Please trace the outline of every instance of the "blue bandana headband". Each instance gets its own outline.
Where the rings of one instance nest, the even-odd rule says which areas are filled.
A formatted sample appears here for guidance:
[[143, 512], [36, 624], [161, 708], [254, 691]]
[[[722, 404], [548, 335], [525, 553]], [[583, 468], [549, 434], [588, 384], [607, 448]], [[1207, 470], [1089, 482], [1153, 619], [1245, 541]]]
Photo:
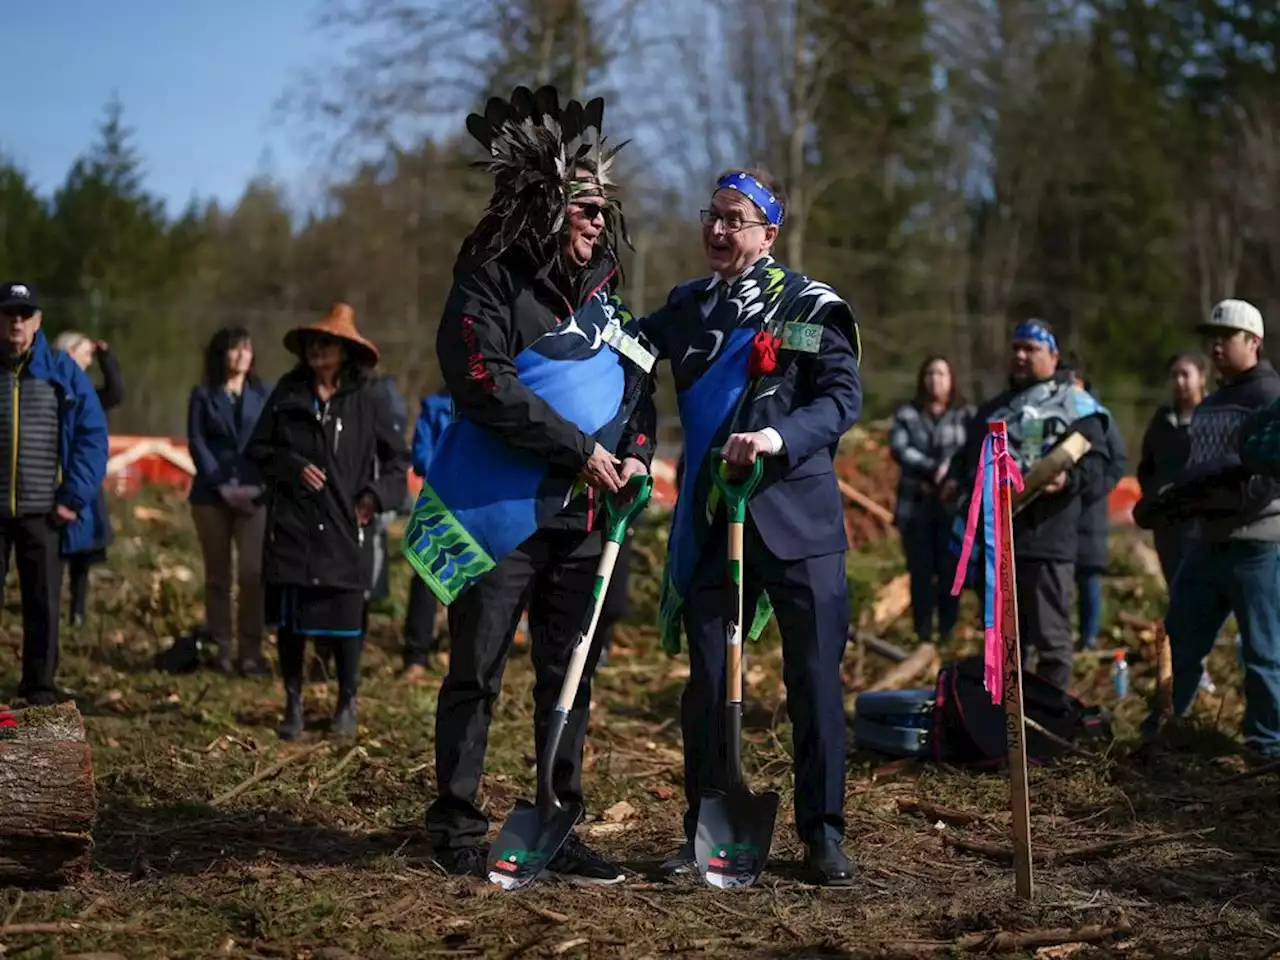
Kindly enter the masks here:
[[780, 226], [783, 219], [782, 205], [768, 189], [755, 178], [743, 171], [726, 175], [717, 182], [717, 189], [732, 189], [737, 190], [753, 202], [764, 214], [770, 225]]
[[1022, 340], [1035, 342], [1043, 344], [1052, 352], [1059, 352], [1058, 343], [1055, 336], [1038, 321], [1034, 320], [1029, 320], [1021, 323], [1014, 329], [1011, 340]]

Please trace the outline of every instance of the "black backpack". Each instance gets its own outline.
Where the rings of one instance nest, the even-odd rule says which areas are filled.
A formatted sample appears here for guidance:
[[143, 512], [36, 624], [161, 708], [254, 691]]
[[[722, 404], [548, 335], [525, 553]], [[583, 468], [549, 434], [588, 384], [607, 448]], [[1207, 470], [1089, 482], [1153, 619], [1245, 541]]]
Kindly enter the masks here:
[[198, 627], [177, 638], [171, 647], [156, 654], [154, 658], [154, 665], [157, 670], [173, 674], [185, 674], [216, 666], [219, 658], [218, 644], [204, 627]]
[[[1006, 719], [1003, 705], [994, 703], [984, 686], [985, 669], [983, 656], [975, 656], [947, 663], [939, 673], [936, 690], [933, 747], [935, 760], [971, 766], [998, 767], [1007, 761]], [[1043, 678], [1023, 670], [1023, 716], [1071, 745], [1109, 742], [1112, 737], [1109, 715], [1103, 709], [1089, 706]], [[1027, 760], [1034, 764], [1048, 763], [1069, 752], [1066, 747], [1046, 736], [1028, 722], [1025, 737]]]

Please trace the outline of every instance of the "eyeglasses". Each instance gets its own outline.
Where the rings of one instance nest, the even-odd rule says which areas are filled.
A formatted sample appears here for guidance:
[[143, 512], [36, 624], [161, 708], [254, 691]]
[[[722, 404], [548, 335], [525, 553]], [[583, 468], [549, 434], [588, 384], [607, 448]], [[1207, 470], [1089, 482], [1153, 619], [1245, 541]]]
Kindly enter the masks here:
[[575, 205], [584, 219], [590, 222], [595, 220], [603, 215], [605, 209], [604, 205], [600, 203], [590, 202], [583, 203], [575, 201]]
[[8, 319], [26, 321], [32, 319], [35, 315], [36, 311], [30, 307], [8, 307], [3, 310], [4, 316]]
[[722, 215], [716, 211], [704, 208], [700, 213], [700, 218], [704, 227], [712, 228], [718, 222], [722, 222], [727, 233], [735, 233], [750, 225], [756, 225], [769, 226], [768, 221], [758, 220], [746, 220], [737, 214]]

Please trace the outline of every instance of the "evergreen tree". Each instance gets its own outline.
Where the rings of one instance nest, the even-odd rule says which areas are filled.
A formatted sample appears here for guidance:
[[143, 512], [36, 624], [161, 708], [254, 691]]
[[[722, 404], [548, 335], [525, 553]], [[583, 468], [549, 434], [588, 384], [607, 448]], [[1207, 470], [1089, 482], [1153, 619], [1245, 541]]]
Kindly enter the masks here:
[[56, 259], [49, 293], [68, 299], [81, 299], [89, 303], [87, 322], [104, 335], [135, 312], [139, 301], [151, 300], [180, 280], [170, 253], [163, 203], [145, 191], [140, 161], [131, 143], [131, 132], [124, 126], [122, 105], [115, 98], [109, 103], [96, 141], [85, 155], [77, 159], [53, 199], [52, 221]]
[[49, 276], [51, 261], [49, 213], [46, 205], [37, 194], [23, 171], [7, 159], [0, 157], [0, 277], [13, 280], [24, 279], [42, 288]]
[[[814, 143], [817, 153], [810, 179], [805, 265], [809, 271], [836, 286], [862, 314], [879, 317], [889, 312], [905, 315], [926, 306], [932, 243], [928, 234], [927, 206], [931, 196], [931, 166], [938, 161], [935, 130], [938, 96], [932, 85], [933, 60], [925, 45], [929, 23], [923, 0], [897, 0], [891, 5], [875, 0], [820, 0], [811, 23], [815, 43], [822, 47], [822, 91], [814, 112]], [[894, 333], [899, 349], [917, 347], [924, 338]], [[948, 332], [931, 327], [927, 335], [935, 343]]]

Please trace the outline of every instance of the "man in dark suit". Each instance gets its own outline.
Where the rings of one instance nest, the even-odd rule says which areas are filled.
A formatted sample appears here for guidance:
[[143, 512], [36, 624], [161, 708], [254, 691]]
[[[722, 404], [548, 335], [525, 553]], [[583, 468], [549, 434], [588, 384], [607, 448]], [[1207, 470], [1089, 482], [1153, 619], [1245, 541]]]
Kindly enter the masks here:
[[776, 613], [783, 642], [784, 673], [795, 744], [795, 817], [810, 876], [819, 884], [849, 883], [853, 873], [841, 846], [844, 831], [845, 725], [840, 669], [849, 622], [842, 502], [833, 465], [837, 443], [860, 415], [859, 338], [851, 309], [828, 286], [787, 270], [770, 257], [786, 209], [781, 189], [765, 172], [743, 170], [722, 175], [702, 217], [704, 247], [714, 276], [676, 287], [664, 308], [644, 322], [643, 329], [656, 351], [671, 362], [684, 430], [686, 464], [673, 522], [661, 607], [664, 646], [678, 653], [683, 632], [688, 634], [691, 673], [681, 706], [686, 788], [685, 844], [665, 865], [670, 872], [690, 871], [700, 800], [706, 791], [726, 788], [724, 693], [725, 640], [723, 619], [727, 578], [726, 515], [710, 497], [716, 445], [729, 467], [745, 467], [765, 457], [763, 478], [748, 506], [744, 564], [744, 617], [756, 616], [748, 636], [757, 637], [771, 613]]

